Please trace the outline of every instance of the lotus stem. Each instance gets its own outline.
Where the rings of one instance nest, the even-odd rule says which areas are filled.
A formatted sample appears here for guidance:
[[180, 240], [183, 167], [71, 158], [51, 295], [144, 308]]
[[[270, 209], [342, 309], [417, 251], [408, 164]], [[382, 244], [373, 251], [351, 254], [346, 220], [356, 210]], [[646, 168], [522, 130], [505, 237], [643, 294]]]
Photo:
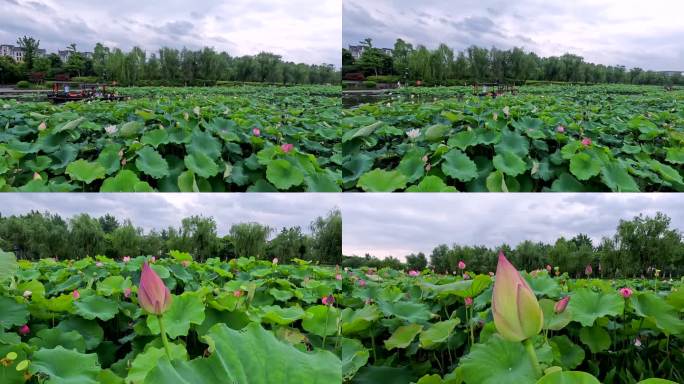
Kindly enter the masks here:
[[524, 341], [525, 348], [527, 352], [529, 358], [537, 374], [537, 378], [542, 376], [542, 371], [538, 361], [537, 355], [531, 338], [529, 338]]
[[166, 354], [169, 360], [171, 360], [171, 356], [169, 344], [162, 319], [162, 315], [157, 315], [157, 317], [159, 324], [162, 341], [163, 344], [166, 352]]

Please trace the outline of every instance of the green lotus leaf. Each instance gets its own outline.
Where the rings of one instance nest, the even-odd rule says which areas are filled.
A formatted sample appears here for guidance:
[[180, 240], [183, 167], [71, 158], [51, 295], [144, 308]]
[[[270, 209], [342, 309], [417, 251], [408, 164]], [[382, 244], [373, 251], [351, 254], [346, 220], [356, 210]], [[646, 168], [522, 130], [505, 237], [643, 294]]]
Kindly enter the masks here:
[[[262, 317], [262, 321], [270, 322], [281, 325], [287, 325], [293, 322], [304, 318], [305, 314], [304, 310], [300, 306], [286, 307], [285, 308], [278, 306], [265, 306], [260, 308], [263, 312]], [[331, 320], [335, 322], [335, 319]]]
[[460, 367], [463, 371], [463, 376], [466, 384], [496, 384], [503, 383], [532, 384], [536, 382], [537, 377], [533, 366], [528, 358], [522, 358], [527, 356], [522, 343], [507, 341], [498, 336], [492, 336], [485, 344], [479, 343], [473, 345], [470, 353], [461, 359]]
[[451, 129], [451, 126], [442, 124], [434, 124], [423, 129], [421, 133], [426, 140], [431, 141], [438, 141], [442, 140]]
[[194, 130], [190, 140], [190, 143], [186, 146], [189, 154], [202, 154], [212, 160], [217, 159], [221, 154], [222, 146], [218, 139], [216, 138], [209, 132], [198, 130]]
[[445, 343], [455, 328], [459, 324], [460, 320], [458, 317], [454, 319], [448, 320], [435, 323], [421, 332], [419, 338], [421, 347], [425, 349], [435, 349], [441, 344]]
[[380, 301], [378, 305], [382, 312], [388, 317], [393, 316], [411, 323], [427, 322], [432, 316], [431, 312], [426, 304], [409, 301], [392, 302]]
[[667, 155], [666, 153], [666, 158], [665, 160], [673, 164], [684, 164], [684, 148], [678, 147], [672, 147], [668, 148], [665, 148]]
[[307, 186], [307, 192], [341, 192], [342, 190], [338, 184], [335, 178], [328, 174], [324, 173], [317, 173], [305, 176], [304, 179], [305, 183]]
[[304, 180], [304, 175], [300, 169], [292, 165], [289, 161], [281, 159], [273, 160], [268, 164], [266, 172], [266, 178], [276, 187], [282, 190], [286, 190], [294, 186], [300, 185]]
[[17, 264], [15, 254], [11, 252], [5, 252], [0, 249], [0, 282], [8, 279], [14, 275], [18, 267]]
[[594, 176], [598, 175], [601, 170], [601, 163], [596, 159], [589, 154], [584, 152], [580, 152], [572, 156], [570, 163], [570, 170], [573, 175], [579, 180], [587, 180]]
[[33, 374], [40, 373], [47, 375], [48, 379], [44, 383], [49, 384], [99, 384], [96, 379], [100, 369], [97, 354], [84, 354], [58, 346], [53, 349], [40, 349], [34, 353], [28, 370]]
[[201, 177], [208, 178], [214, 176], [219, 173], [219, 166], [208, 155], [203, 152], [196, 152], [188, 155], [184, 157], [184, 162], [188, 169], [196, 175]]
[[391, 350], [395, 348], [404, 349], [408, 347], [416, 336], [423, 330], [423, 326], [419, 324], [408, 324], [410, 325], [401, 326], [396, 329], [392, 334], [384, 343], [387, 350]]
[[[195, 292], [185, 292], [178, 296], [173, 295], [172, 303], [168, 310], [162, 316], [166, 332], [169, 337], [174, 338], [181, 336], [187, 336], [190, 328], [192, 324], [201, 325], [205, 318], [205, 307], [201, 297]], [[153, 334], [160, 334], [158, 319], [154, 314], [147, 317], [147, 326]]]
[[155, 150], [149, 146], [145, 146], [137, 152], [137, 158], [135, 162], [136, 167], [142, 172], [156, 179], [159, 179], [165, 176], [169, 175], [169, 166], [166, 160]]
[[535, 383], [537, 384], [600, 384], [600, 381], [590, 374], [585, 372], [575, 371], [558, 371], [547, 374]]
[[358, 339], [342, 338], [341, 346], [342, 348], [342, 374], [343, 378], [351, 378], [359, 369], [367, 364], [369, 357], [369, 352]]
[[[198, 358], [189, 362], [174, 359], [173, 364], [166, 358], [160, 359], [158, 365], [145, 377], [144, 384], [172, 383], [181, 384], [194, 384], [198, 383], [211, 384], [237, 383], [244, 384], [299, 384], [342, 383], [342, 364], [339, 358], [329, 351], [319, 350], [312, 352], [304, 352], [288, 344], [278, 340], [272, 333], [264, 329], [257, 323], [251, 323], [239, 331], [228, 328], [225, 324], [218, 324], [212, 327], [205, 337], [206, 342], [210, 345], [211, 355], [207, 358]], [[279, 358], [267, 358], [275, 355]]]
[[120, 169], [121, 165], [121, 160], [119, 156], [119, 152], [121, 151], [121, 146], [118, 144], [109, 144], [101, 151], [97, 159], [97, 162], [104, 167], [107, 175], [109, 175], [115, 172]]
[[443, 180], [439, 177], [430, 175], [425, 177], [421, 180], [419, 184], [411, 186], [406, 189], [406, 192], [455, 192], [458, 190], [452, 186], [447, 186]]
[[581, 342], [588, 346], [592, 353], [596, 353], [607, 350], [611, 345], [611, 339], [609, 333], [603, 328], [597, 325], [590, 327], [583, 327], [580, 331], [580, 338]]
[[422, 151], [414, 149], [406, 153], [400, 162], [396, 170], [402, 173], [406, 177], [408, 182], [412, 182], [419, 179], [424, 176], [425, 170], [425, 164], [422, 159], [423, 155]]
[[564, 311], [559, 314], [555, 313], [555, 308], [556, 302], [552, 300], [546, 299], [542, 299], [538, 301], [542, 309], [544, 322], [543, 329], [547, 329], [556, 331], [562, 329], [569, 324], [572, 320], [572, 313], [568, 308]]
[[573, 294], [567, 308], [572, 312], [574, 321], [581, 323], [584, 327], [589, 327], [593, 325], [596, 319], [606, 316], [616, 316], [622, 314], [624, 306], [624, 301], [617, 292], [612, 292], [608, 293], [602, 292], [595, 292], [589, 289], [584, 288], [576, 290]]
[[549, 342], [552, 348], [554, 361], [566, 369], [573, 369], [580, 365], [584, 361], [585, 353], [582, 348], [574, 343], [566, 336], [562, 335], [563, 336], [555, 336], [550, 339]]
[[442, 171], [447, 175], [464, 182], [470, 181], [478, 176], [476, 164], [464, 153], [457, 149], [453, 149], [443, 156], [444, 160], [442, 164]]
[[2, 296], [0, 296], [0, 329], [8, 329], [14, 326], [19, 326], [27, 323], [29, 316], [29, 312], [25, 304], [16, 302], [13, 298]]
[[676, 334], [680, 334], [684, 333], [684, 323], [680, 318], [675, 308], [662, 298], [650, 292], [645, 292], [634, 295], [630, 298], [632, 306], [638, 315], [652, 320], [660, 330], [669, 335]]
[[112, 319], [119, 311], [118, 306], [115, 301], [99, 296], [88, 296], [74, 301], [74, 305], [76, 308], [76, 313], [80, 315], [85, 319], [92, 320], [96, 318], [105, 321]]
[[392, 171], [387, 171], [379, 169], [375, 169], [362, 175], [359, 179], [357, 186], [368, 192], [391, 192], [396, 190], [405, 188], [408, 180], [405, 175], [396, 170]]
[[100, 192], [153, 192], [153, 188], [146, 182], [139, 179], [135, 172], [128, 170], [121, 170], [113, 177], [105, 179], [101, 187]]
[[87, 184], [91, 183], [95, 180], [104, 178], [106, 174], [106, 170], [99, 162], [90, 162], [80, 159], [70, 163], [66, 169], [66, 173], [74, 180], [81, 181]]
[[337, 308], [325, 305], [318, 305], [307, 308], [304, 319], [302, 321], [302, 328], [308, 332], [320, 336], [328, 336], [336, 334], [338, 328], [338, 324], [340, 320], [340, 310]]
[[[167, 356], [164, 348], [149, 347], [143, 352], [138, 354], [132, 362], [125, 382], [134, 384], [143, 383], [147, 374], [157, 366], [161, 358]], [[173, 343], [169, 343], [169, 348], [172, 360], [188, 360], [188, 354], [184, 346]]]
[[148, 145], [156, 149], [160, 145], [169, 143], [169, 138], [168, 133], [166, 129], [159, 128], [145, 132], [141, 138], [141, 144]]
[[359, 309], [345, 308], [342, 312], [342, 332], [344, 335], [348, 335], [364, 331], [370, 327], [370, 325], [379, 319], [381, 315], [376, 305], [369, 305]]
[[627, 171], [624, 166], [617, 162], [613, 162], [608, 164], [604, 164], [604, 166], [601, 170], [602, 181], [614, 192], [639, 192], [639, 187]]
[[507, 129], [504, 129], [501, 134], [501, 138], [499, 143], [495, 147], [497, 153], [511, 153], [523, 158], [527, 156], [529, 151], [529, 140], [518, 133]]
[[493, 164], [496, 169], [502, 172], [507, 175], [516, 176], [525, 172], [527, 168], [525, 161], [515, 154], [511, 152], [503, 152], [505, 153], [500, 153], [494, 156], [493, 160]]
[[53, 328], [49, 329], [43, 329], [38, 332], [36, 338], [31, 339], [31, 344], [37, 347], [51, 349], [60, 346], [64, 347], [66, 349], [75, 350], [81, 353], [85, 353], [86, 349], [86, 345], [85, 340], [79, 332], [75, 331], [71, 331], [65, 332], [57, 328]]

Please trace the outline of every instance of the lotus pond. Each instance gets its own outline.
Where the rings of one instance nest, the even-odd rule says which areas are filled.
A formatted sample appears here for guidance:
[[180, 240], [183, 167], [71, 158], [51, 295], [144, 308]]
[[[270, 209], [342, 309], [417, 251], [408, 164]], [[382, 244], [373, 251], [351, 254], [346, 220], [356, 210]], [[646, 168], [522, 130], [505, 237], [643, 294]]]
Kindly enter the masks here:
[[[137, 257], [117, 261], [101, 257], [62, 262], [45, 259], [38, 262], [15, 261], [11, 254], [3, 252], [0, 258], [0, 382], [4, 384], [27, 383], [193, 383], [290, 384], [341, 383], [341, 351], [344, 346], [340, 337], [340, 317], [331, 295], [339, 293], [342, 285], [333, 268], [317, 267], [303, 261], [289, 266], [243, 258], [224, 262], [214, 258], [204, 263], [194, 262], [188, 254], [173, 251], [170, 257], [157, 259]], [[153, 299], [155, 287], [141, 286], [141, 269], [145, 260], [149, 260], [152, 271], [170, 291], [169, 302], [158, 317], [139, 298]], [[161, 337], [161, 327], [167, 337]]]
[[[344, 190], [377, 192], [400, 191], [430, 192], [459, 191], [479, 192], [522, 191], [543, 191], [577, 192], [586, 191], [684, 191], [684, 151], [684, 89], [667, 92], [660, 87], [621, 85], [596, 86], [546, 86], [522, 87], [517, 95], [509, 94], [495, 98], [474, 96], [462, 87], [417, 89], [409, 88], [397, 91], [398, 99], [362, 105], [341, 112]], [[424, 102], [432, 95], [434, 101]]]
[[119, 91], [133, 98], [123, 102], [70, 103], [55, 105], [44, 102], [1, 101], [0, 106], [0, 187], [3, 191], [180, 191], [184, 192], [211, 191], [340, 191], [342, 183], [339, 118], [341, 107], [339, 87], [325, 86], [277, 87], [244, 86], [239, 87], [191, 88], [127, 88]]
[[[386, 269], [376, 271], [365, 269], [348, 271], [344, 277], [343, 290], [346, 294], [338, 299], [342, 317], [343, 375], [347, 383], [400, 384], [526, 384], [671, 383], [684, 382], [684, 281], [572, 279], [565, 274], [550, 274], [545, 270], [522, 273], [508, 271], [508, 280], [520, 278], [525, 280], [506, 282], [500, 267], [495, 277], [462, 271], [455, 275], [436, 275], [427, 270], [406, 272]], [[492, 306], [495, 280], [502, 285], [495, 315]], [[530, 288], [530, 295], [522, 294], [526, 285]]]

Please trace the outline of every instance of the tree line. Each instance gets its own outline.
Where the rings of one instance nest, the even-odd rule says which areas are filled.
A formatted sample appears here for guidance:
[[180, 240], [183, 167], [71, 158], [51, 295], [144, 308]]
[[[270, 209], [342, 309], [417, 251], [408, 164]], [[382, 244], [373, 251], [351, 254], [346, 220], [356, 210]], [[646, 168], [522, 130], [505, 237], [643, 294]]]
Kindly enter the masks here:
[[368, 38], [359, 43], [365, 48], [359, 60], [355, 60], [350, 51], [344, 48], [342, 52], [342, 75], [362, 71], [366, 76], [388, 75], [404, 82], [420, 80], [428, 85], [461, 85], [474, 82], [515, 81], [520, 82], [529, 80], [580, 83], [625, 83], [629, 84], [684, 85], [684, 77], [679, 73], [668, 75], [658, 72], [634, 68], [628, 69], [622, 65], [609, 66], [586, 62], [583, 57], [569, 53], [560, 56], [544, 57], [517, 47], [507, 50], [502, 50], [494, 47], [490, 49], [472, 46], [463, 51], [456, 51], [445, 44], [440, 44], [437, 48], [432, 50], [422, 45], [415, 46], [400, 39], [396, 39], [391, 56], [373, 45], [372, 39]]
[[76, 44], [68, 45], [69, 56], [65, 63], [55, 52], [42, 57], [37, 54], [41, 42], [32, 37], [24, 36], [16, 42], [24, 51], [24, 61], [19, 63], [8, 57], [0, 57], [0, 83], [12, 83], [33, 78], [37, 74], [42, 74], [48, 80], [65, 74], [74, 77], [92, 77], [100, 81], [114, 81], [122, 85], [213, 85], [219, 82], [253, 82], [279, 84], [314, 84], [339, 83], [341, 73], [331, 64], [312, 65], [285, 61], [280, 55], [264, 52], [255, 55], [235, 56], [207, 47], [197, 50], [164, 47], [155, 52], [148, 52], [139, 47], [133, 47], [130, 51], [126, 52], [118, 48], [110, 48], [101, 43], [97, 43], [91, 56], [78, 51]]
[[37, 260], [42, 258], [79, 259], [89, 256], [103, 255], [119, 259], [126, 256], [150, 255], [160, 257], [172, 250], [189, 252], [195, 260], [201, 262], [213, 257], [218, 257], [224, 260], [240, 257], [253, 257], [266, 260], [278, 258], [280, 263], [298, 258], [330, 265], [341, 263], [341, 242], [342, 224], [340, 210], [334, 209], [324, 217], [317, 217], [310, 224], [308, 234], [299, 226], [277, 229], [258, 223], [253, 222], [233, 224], [226, 236], [217, 235], [217, 223], [213, 217], [193, 216], [182, 219], [179, 227], [171, 226], [164, 229], [145, 231], [128, 219], [121, 221], [109, 214], [99, 217], [81, 214], [66, 219], [57, 214], [32, 211], [26, 214], [0, 217], [0, 249], [14, 252], [18, 259]]
[[567, 273], [573, 277], [586, 277], [587, 266], [591, 266], [593, 277], [617, 278], [634, 277], [652, 277], [658, 269], [661, 276], [684, 276], [684, 238], [679, 230], [671, 228], [671, 219], [665, 214], [659, 212], [654, 216], [639, 215], [630, 220], [620, 220], [613, 236], [603, 237], [596, 245], [587, 234], [579, 234], [569, 239], [562, 236], [552, 243], [524, 241], [513, 247], [506, 243], [496, 247], [440, 244], [434, 248], [428, 257], [421, 252], [408, 255], [405, 262], [395, 257], [380, 259], [369, 254], [362, 257], [344, 257], [342, 265], [355, 267], [366, 266], [378, 268], [387, 267], [398, 269], [411, 269], [420, 270], [430, 267], [439, 273], [451, 273], [458, 270], [458, 261], [465, 261], [468, 271], [486, 273], [495, 271], [498, 259], [498, 253], [501, 249], [517, 268], [529, 271], [545, 268], [548, 264], [553, 268], [558, 267], [560, 273]]

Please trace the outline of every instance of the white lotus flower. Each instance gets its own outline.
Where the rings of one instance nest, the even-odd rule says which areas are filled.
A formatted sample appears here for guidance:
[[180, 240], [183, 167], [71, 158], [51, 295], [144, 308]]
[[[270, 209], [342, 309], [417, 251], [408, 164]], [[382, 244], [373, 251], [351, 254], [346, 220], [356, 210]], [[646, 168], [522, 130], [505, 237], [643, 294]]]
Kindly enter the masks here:
[[115, 125], [109, 125], [104, 128], [106, 132], [107, 133], [111, 135], [115, 134], [118, 130], [117, 126]]
[[420, 134], [420, 130], [416, 128], [417, 129], [412, 129], [406, 132], [407, 136], [411, 139], [416, 139]]
[[27, 290], [23, 292], [23, 297], [26, 298], [30, 297], [32, 295], [32, 291], [28, 290]]

